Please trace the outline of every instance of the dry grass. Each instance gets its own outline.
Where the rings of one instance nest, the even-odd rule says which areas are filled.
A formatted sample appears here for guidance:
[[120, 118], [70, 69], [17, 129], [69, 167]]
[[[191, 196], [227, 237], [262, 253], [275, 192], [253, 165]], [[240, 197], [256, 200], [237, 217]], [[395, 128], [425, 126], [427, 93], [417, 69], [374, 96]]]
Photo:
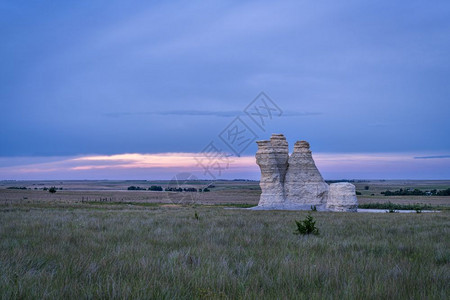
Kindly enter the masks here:
[[[167, 199], [167, 193], [131, 191], [93, 190], [63, 190], [53, 194], [36, 190], [0, 190], [0, 295], [1, 299], [20, 298], [36, 299], [61, 298], [116, 298], [247, 299], [298, 298], [447, 299], [450, 291], [450, 212], [412, 214], [314, 213], [320, 236], [298, 236], [293, 234], [296, 220], [304, 219], [307, 212], [229, 210], [214, 205], [221, 203], [235, 205], [257, 203], [259, 195], [254, 182], [217, 185], [216, 190], [203, 194], [199, 202], [208, 205], [186, 206], [175, 204], [173, 198]], [[393, 202], [412, 200], [384, 197]], [[442, 199], [441, 205], [448, 206], [448, 200]], [[113, 202], [97, 200], [111, 197]]]
[[[214, 182], [215, 187], [210, 192], [201, 194], [190, 194], [144, 191], [126, 191], [127, 187], [133, 185], [147, 188], [153, 185], [167, 186], [168, 181], [70, 181], [8, 182], [2, 181], [0, 185], [0, 204], [27, 203], [80, 203], [84, 201], [96, 201], [100, 202], [106, 200], [110, 202], [134, 202], [167, 203], [194, 202], [201, 204], [224, 204], [228, 203], [241, 204], [257, 204], [259, 200], [260, 190], [257, 182], [251, 181], [247, 182], [233, 181], [218, 181]], [[386, 196], [379, 194], [387, 189], [396, 190], [400, 188], [445, 189], [450, 187], [450, 181], [381, 181], [355, 182], [358, 191], [362, 193], [358, 200], [360, 204], [390, 202], [398, 204], [426, 204], [436, 207], [450, 208], [450, 197], [430, 196]], [[63, 187], [63, 190], [53, 194], [40, 190], [33, 189], [52, 186]], [[9, 190], [5, 188], [10, 186], [24, 186], [32, 190]], [[369, 185], [369, 190], [364, 189], [365, 185]], [[199, 185], [206, 185], [207, 181]]]
[[[280, 212], [233, 210], [211, 207], [160, 207], [148, 208], [123, 206], [114, 210], [101, 206], [96, 209], [51, 206], [40, 208], [15, 205], [0, 210], [0, 264], [1, 268], [0, 291], [2, 298], [178, 298], [186, 299], [246, 298], [368, 298], [447, 299], [449, 291], [450, 272], [450, 214], [446, 212], [434, 214], [376, 214], [314, 213], [321, 235], [301, 237], [293, 234], [295, 227], [294, 220], [305, 218], [306, 212]], [[193, 218], [196, 210], [200, 219]]]

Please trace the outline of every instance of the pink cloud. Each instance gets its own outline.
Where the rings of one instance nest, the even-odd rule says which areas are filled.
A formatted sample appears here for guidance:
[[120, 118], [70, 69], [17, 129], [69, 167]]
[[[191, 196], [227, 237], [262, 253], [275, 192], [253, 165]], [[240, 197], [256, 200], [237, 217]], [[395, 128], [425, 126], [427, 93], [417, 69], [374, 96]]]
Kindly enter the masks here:
[[[35, 164], [32, 157], [22, 158], [0, 159], [0, 179], [142, 179], [169, 179], [181, 172], [189, 172], [194, 174], [199, 178], [210, 179], [208, 174], [198, 161], [207, 164], [208, 160], [197, 153], [158, 153], [154, 154], [127, 153], [111, 155], [93, 155], [70, 157], [35, 158]], [[423, 156], [425, 154], [411, 153], [317, 153], [313, 155], [319, 169], [326, 179], [356, 178], [361, 179], [445, 179], [450, 178], [450, 159], [446, 157], [433, 159], [414, 159], [418, 156]], [[259, 169], [253, 156], [238, 157], [232, 156], [222, 161], [220, 173], [216, 165], [213, 165], [211, 170], [217, 178], [238, 178], [259, 179]]]

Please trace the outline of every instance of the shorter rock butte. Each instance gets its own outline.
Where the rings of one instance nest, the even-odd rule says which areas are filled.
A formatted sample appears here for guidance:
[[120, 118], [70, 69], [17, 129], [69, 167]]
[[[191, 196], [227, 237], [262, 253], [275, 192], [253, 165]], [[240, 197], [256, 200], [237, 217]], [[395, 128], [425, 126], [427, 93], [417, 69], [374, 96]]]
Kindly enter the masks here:
[[358, 205], [355, 188], [355, 185], [345, 182], [336, 183], [330, 184], [329, 189], [328, 200], [326, 206], [327, 210], [338, 211], [351, 211], [356, 212]]
[[357, 207], [357, 200], [355, 192], [355, 186], [349, 183], [340, 183], [329, 185], [325, 182], [314, 162], [310, 148], [310, 144], [306, 141], [296, 141], [293, 153], [289, 157], [288, 148], [288, 144], [283, 134], [273, 134], [269, 141], [257, 141], [258, 146], [258, 150], [256, 154], [256, 161], [261, 170], [261, 175], [260, 186], [262, 191], [258, 207], [264, 208], [283, 209], [299, 209], [308, 210], [315, 206], [318, 210], [341, 211], [356, 211]]

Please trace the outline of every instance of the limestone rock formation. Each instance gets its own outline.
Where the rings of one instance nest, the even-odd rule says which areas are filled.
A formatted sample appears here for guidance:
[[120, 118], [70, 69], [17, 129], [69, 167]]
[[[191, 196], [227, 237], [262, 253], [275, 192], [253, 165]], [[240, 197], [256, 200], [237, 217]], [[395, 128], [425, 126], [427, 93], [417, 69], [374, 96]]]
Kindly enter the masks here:
[[260, 186], [262, 191], [259, 204], [260, 206], [280, 204], [284, 203], [284, 181], [287, 168], [289, 155], [288, 150], [288, 145], [284, 135], [280, 134], [276, 135], [274, 134], [269, 141], [258, 141], [258, 150], [256, 154], [256, 160], [258, 165], [260, 166], [261, 172]]
[[305, 141], [298, 141], [294, 146], [294, 150], [291, 156], [289, 156], [288, 144], [283, 134], [273, 134], [270, 140], [261, 141], [257, 141], [258, 146], [258, 150], [256, 154], [256, 161], [261, 170], [261, 175], [260, 186], [262, 191], [257, 209], [296, 209], [309, 210], [313, 205], [319, 210], [344, 211], [356, 211], [357, 207], [357, 201], [354, 184], [346, 183], [337, 183], [329, 186], [324, 180], [316, 166], [311, 154], [309, 143]]
[[288, 164], [288, 168], [284, 185], [285, 191], [286, 202], [302, 205], [306, 205], [309, 209], [311, 205], [318, 207], [321, 206], [325, 206], [328, 192], [328, 186], [325, 182], [316, 166], [311, 154], [309, 143], [305, 141], [298, 141], [294, 146], [294, 150], [289, 159]]
[[339, 182], [341, 183], [336, 183], [330, 184], [327, 204], [326, 206], [328, 210], [337, 211], [357, 211], [358, 204], [356, 195], [355, 190], [355, 186], [352, 184], [344, 182]]

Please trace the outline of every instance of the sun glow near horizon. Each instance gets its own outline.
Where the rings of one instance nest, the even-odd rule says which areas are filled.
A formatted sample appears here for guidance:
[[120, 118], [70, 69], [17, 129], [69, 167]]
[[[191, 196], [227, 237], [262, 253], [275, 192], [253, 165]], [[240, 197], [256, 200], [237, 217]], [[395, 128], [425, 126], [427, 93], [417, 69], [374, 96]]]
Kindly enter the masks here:
[[[106, 155], [90, 155], [71, 157], [54, 157], [33, 161], [33, 158], [8, 158], [9, 165], [1, 164], [8, 159], [0, 160], [0, 180], [63, 179], [135, 179], [139, 178], [168, 179], [180, 172], [188, 172], [196, 174], [198, 178], [207, 178], [211, 176], [199, 162], [206, 158], [200, 153], [180, 152], [168, 152], [166, 153], [129, 153]], [[418, 153], [314, 153], [313, 157], [321, 173], [328, 179], [353, 178], [364, 179], [422, 179], [449, 179], [450, 159], [445, 155], [436, 155], [434, 159], [416, 159], [424, 154]], [[229, 179], [240, 178], [259, 179], [259, 168], [256, 163], [255, 156], [228, 156], [226, 160], [221, 161], [220, 169], [212, 167], [211, 171], [216, 171], [216, 177]], [[409, 178], [405, 178], [404, 173], [410, 174]], [[440, 174], [436, 169], [443, 170]]]

